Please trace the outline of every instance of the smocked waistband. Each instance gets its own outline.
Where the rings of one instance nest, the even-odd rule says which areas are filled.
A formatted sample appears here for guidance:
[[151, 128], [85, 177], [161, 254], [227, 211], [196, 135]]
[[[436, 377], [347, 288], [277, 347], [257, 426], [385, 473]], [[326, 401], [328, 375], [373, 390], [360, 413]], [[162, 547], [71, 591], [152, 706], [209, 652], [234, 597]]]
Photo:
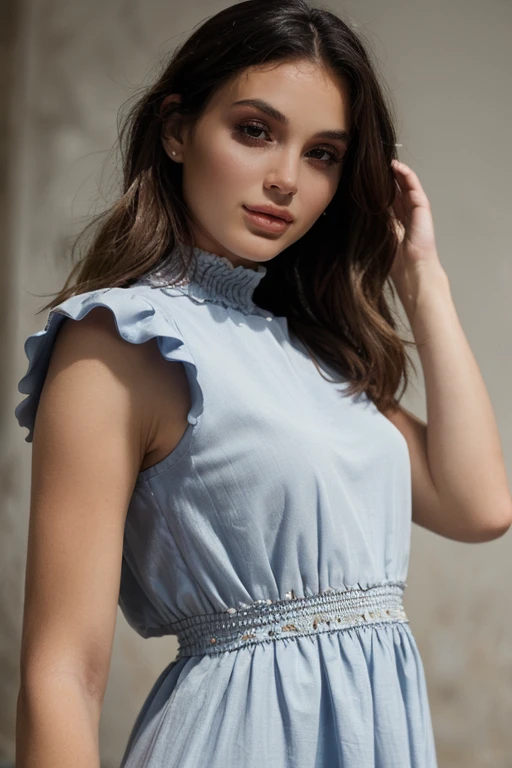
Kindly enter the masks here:
[[282, 639], [338, 631], [357, 626], [381, 623], [409, 622], [403, 606], [403, 594], [406, 582], [389, 581], [368, 587], [347, 587], [341, 590], [329, 588], [321, 593], [310, 596], [276, 600], [259, 600], [241, 610], [230, 608], [226, 611], [189, 616], [173, 623], [168, 627], [170, 633], [176, 635], [179, 643], [178, 659], [189, 656], [222, 653], [265, 642], [271, 642]]

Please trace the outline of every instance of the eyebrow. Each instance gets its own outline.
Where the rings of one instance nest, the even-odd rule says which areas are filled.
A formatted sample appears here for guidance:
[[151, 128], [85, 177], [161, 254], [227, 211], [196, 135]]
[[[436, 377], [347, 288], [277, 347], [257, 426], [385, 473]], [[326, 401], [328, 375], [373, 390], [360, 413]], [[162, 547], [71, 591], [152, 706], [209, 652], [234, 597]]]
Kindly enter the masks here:
[[[252, 106], [264, 112], [277, 121], [285, 125], [289, 125], [289, 119], [281, 112], [266, 101], [259, 99], [242, 99], [232, 103], [231, 106], [247, 105]], [[350, 140], [350, 136], [348, 132], [344, 130], [323, 130], [314, 134], [313, 138], [324, 138], [334, 140], [339, 140], [348, 145]]]

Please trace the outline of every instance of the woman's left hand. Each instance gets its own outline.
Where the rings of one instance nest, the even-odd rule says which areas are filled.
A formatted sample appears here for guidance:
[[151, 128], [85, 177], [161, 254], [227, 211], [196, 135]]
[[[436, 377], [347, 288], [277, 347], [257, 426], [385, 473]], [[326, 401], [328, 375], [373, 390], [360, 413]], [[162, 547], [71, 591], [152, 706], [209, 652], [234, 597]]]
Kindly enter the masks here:
[[391, 160], [398, 188], [392, 210], [395, 221], [395, 228], [399, 242], [390, 274], [400, 299], [408, 313], [414, 309], [419, 295], [420, 281], [428, 274], [445, 274], [437, 253], [433, 221], [429, 199], [423, 189], [415, 172], [405, 164], [396, 160]]

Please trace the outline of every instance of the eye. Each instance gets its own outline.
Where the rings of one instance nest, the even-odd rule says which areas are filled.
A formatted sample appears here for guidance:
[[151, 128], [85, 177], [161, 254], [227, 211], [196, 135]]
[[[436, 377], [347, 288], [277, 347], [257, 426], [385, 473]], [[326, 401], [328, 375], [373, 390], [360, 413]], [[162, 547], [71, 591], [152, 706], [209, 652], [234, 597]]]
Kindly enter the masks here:
[[[252, 130], [256, 133], [269, 133], [268, 129], [261, 124], [256, 122], [251, 122], [245, 123], [236, 124], [235, 130], [242, 140], [250, 144], [259, 144], [265, 140], [249, 134], [250, 133], [245, 133], [245, 129]], [[318, 157], [312, 158], [328, 166], [341, 163], [343, 158], [331, 147], [328, 148], [320, 147], [309, 151], [311, 152], [320, 152], [327, 155], [327, 159], [322, 159]]]

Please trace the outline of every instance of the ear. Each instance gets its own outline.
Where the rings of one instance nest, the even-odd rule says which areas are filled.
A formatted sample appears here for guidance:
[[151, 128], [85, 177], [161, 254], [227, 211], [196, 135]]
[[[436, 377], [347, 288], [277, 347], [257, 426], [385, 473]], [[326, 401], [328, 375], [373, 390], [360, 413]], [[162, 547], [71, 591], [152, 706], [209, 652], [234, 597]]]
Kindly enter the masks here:
[[182, 129], [180, 115], [176, 112], [172, 112], [168, 117], [164, 117], [168, 111], [171, 104], [181, 102], [181, 94], [170, 94], [164, 98], [160, 107], [159, 113], [162, 120], [162, 131], [161, 136], [163, 148], [170, 159], [176, 162], [182, 162], [184, 145], [183, 147]]

